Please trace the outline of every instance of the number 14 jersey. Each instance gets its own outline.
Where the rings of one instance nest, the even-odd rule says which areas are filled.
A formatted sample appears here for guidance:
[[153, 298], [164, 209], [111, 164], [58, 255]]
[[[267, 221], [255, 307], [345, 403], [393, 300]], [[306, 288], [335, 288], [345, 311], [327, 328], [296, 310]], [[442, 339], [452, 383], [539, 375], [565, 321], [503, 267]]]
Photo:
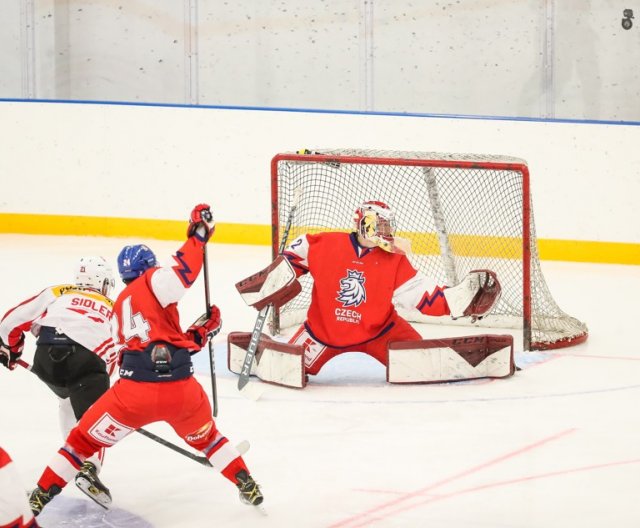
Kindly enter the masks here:
[[118, 346], [127, 351], [142, 351], [152, 342], [162, 342], [197, 352], [201, 348], [184, 333], [180, 325], [177, 303], [184, 295], [198, 276], [203, 264], [203, 243], [195, 237], [190, 237], [173, 257], [174, 264], [169, 266], [155, 267], [148, 270], [140, 277], [131, 282], [119, 295], [113, 307], [113, 328]]

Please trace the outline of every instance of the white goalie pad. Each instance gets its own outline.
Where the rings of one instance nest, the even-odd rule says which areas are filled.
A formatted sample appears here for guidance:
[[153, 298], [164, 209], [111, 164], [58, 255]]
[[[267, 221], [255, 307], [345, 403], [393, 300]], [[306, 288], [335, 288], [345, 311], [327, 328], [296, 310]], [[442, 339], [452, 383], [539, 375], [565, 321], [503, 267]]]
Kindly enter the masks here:
[[[251, 367], [250, 375], [254, 375], [263, 381], [273, 384], [295, 388], [302, 388], [306, 386], [306, 378], [304, 368], [304, 350], [302, 346], [279, 342], [273, 340], [264, 334], [261, 334], [256, 355]], [[232, 372], [240, 375], [251, 337], [251, 333], [245, 332], [233, 332], [228, 335], [228, 368]]]
[[260, 310], [271, 303], [276, 307], [283, 305], [297, 295], [301, 290], [301, 286], [289, 261], [284, 256], [280, 255], [266, 268], [236, 283], [236, 287], [246, 304]]
[[514, 374], [515, 368], [513, 349], [513, 337], [509, 335], [476, 335], [439, 339], [399, 342], [390, 342], [388, 354], [387, 381], [391, 383], [433, 383], [490, 378], [505, 378]]

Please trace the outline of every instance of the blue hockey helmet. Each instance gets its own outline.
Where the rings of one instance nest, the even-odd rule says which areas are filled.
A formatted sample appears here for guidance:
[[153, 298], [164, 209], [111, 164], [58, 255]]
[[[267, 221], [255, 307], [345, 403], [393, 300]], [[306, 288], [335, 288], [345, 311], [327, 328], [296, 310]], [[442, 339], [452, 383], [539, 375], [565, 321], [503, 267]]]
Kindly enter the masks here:
[[134, 279], [140, 276], [148, 269], [156, 266], [156, 257], [152, 250], [145, 245], [137, 244], [138, 245], [125, 246], [120, 252], [117, 259], [119, 273], [122, 280], [126, 282]]

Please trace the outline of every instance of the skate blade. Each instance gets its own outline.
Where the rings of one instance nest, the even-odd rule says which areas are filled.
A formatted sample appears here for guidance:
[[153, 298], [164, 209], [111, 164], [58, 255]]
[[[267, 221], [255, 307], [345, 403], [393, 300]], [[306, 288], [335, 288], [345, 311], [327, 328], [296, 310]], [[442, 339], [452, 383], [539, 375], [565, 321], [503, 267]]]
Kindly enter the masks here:
[[256, 510], [260, 513], [265, 516], [267, 515], [267, 511], [264, 507], [264, 503], [257, 505], [252, 504], [245, 499], [241, 498], [241, 503]]
[[77, 477], [75, 481], [76, 485], [82, 492], [99, 505], [105, 509], [109, 509], [112, 502], [111, 497], [107, 494], [94, 486], [86, 479], [82, 477]]

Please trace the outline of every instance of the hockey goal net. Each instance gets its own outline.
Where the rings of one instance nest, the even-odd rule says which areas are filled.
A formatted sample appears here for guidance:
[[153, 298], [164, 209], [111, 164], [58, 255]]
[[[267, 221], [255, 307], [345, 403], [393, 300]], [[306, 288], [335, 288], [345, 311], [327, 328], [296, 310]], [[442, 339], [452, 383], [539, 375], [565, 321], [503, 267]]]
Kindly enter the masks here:
[[[541, 270], [536, 240], [527, 163], [522, 159], [502, 156], [382, 151], [340, 149], [278, 154], [272, 160], [272, 237], [274, 257], [277, 253], [294, 202], [296, 206], [288, 239], [289, 243], [301, 234], [332, 230], [351, 231], [354, 211], [365, 200], [384, 200], [396, 213], [397, 235], [411, 242], [410, 260], [415, 267], [444, 285], [455, 285], [469, 270], [486, 268], [496, 272], [502, 286], [502, 296], [491, 315], [472, 325], [499, 328], [523, 328], [523, 350], [559, 348], [583, 342], [587, 337], [587, 325], [562, 311], [552, 297]], [[302, 278], [303, 292], [272, 315], [271, 330], [275, 333], [303, 321], [309, 304], [312, 279], [307, 275]], [[410, 321], [452, 323], [450, 318], [429, 318], [416, 311], [400, 313]]]

